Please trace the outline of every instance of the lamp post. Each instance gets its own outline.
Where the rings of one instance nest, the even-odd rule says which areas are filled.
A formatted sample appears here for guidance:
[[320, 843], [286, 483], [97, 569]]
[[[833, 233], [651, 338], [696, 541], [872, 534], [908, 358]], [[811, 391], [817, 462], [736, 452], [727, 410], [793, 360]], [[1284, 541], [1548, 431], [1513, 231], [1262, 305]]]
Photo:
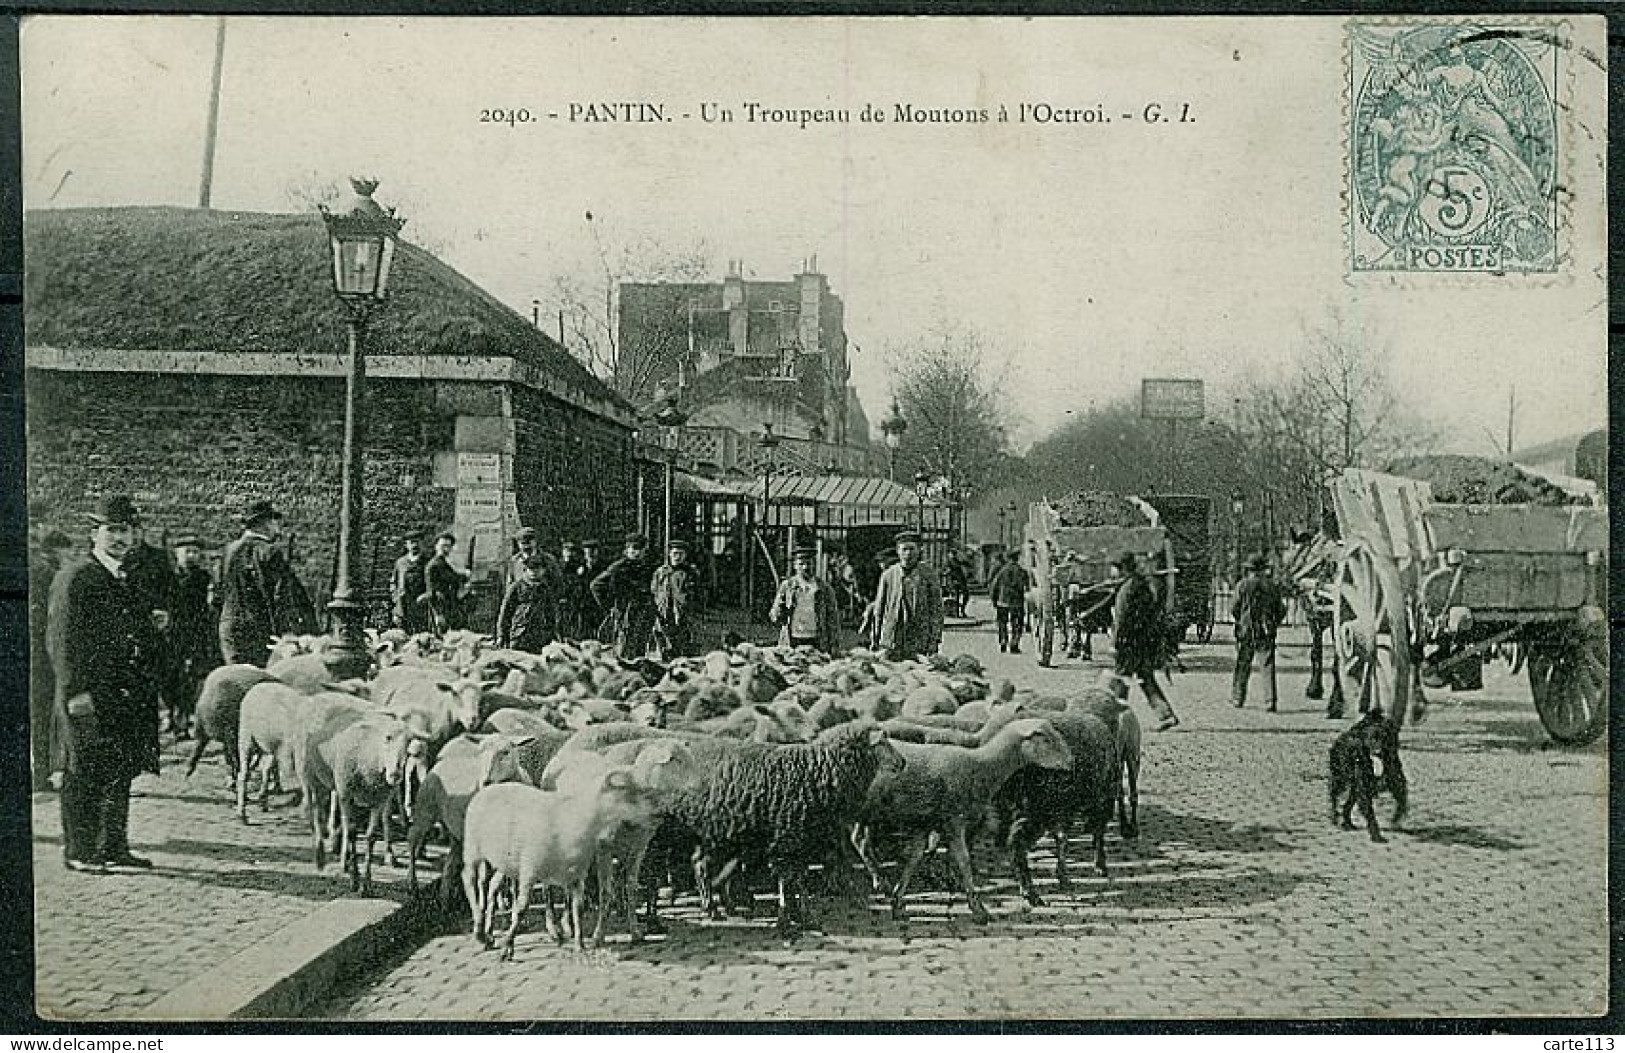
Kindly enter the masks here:
[[756, 440], [756, 444], [763, 453], [763, 509], [762, 524], [764, 532], [769, 524], [770, 508], [770, 489], [773, 466], [773, 452], [779, 445], [780, 439], [773, 431], [772, 423], [764, 423], [762, 435]]
[[1016, 503], [1012, 502], [1005, 506], [1004, 511], [1008, 514], [1012, 539], [1008, 541], [1001, 533], [1001, 546], [1007, 545], [1011, 548], [1019, 547], [1020, 533], [1019, 508]]
[[675, 398], [667, 398], [653, 419], [665, 430], [666, 448], [664, 486], [664, 539], [665, 551], [669, 552], [673, 538], [672, 525], [674, 460], [679, 438], [679, 431], [690, 417], [678, 407]]
[[329, 648], [329, 668], [338, 676], [364, 676], [371, 662], [365, 638], [366, 604], [357, 597], [352, 575], [360, 566], [360, 538], [363, 526], [363, 406], [365, 379], [364, 338], [371, 313], [384, 302], [393, 259], [403, 221], [373, 201], [377, 180], [351, 179], [354, 197], [337, 212], [319, 206], [328, 234], [334, 290], [346, 312], [348, 348], [338, 571], [334, 592], [327, 607], [334, 641]]
[[888, 480], [895, 482], [895, 454], [907, 429], [907, 421], [902, 417], [897, 400], [893, 397], [887, 417], [881, 421], [880, 426], [884, 436], [888, 452]]
[[1233, 490], [1230, 497], [1233, 543], [1233, 557], [1232, 564], [1233, 578], [1239, 578], [1242, 555], [1242, 527], [1245, 510], [1245, 497], [1242, 491], [1238, 488]]
[[925, 494], [930, 482], [930, 477], [923, 469], [915, 474], [915, 491], [917, 499], [917, 508], [918, 528], [923, 534], [925, 527], [923, 511]]

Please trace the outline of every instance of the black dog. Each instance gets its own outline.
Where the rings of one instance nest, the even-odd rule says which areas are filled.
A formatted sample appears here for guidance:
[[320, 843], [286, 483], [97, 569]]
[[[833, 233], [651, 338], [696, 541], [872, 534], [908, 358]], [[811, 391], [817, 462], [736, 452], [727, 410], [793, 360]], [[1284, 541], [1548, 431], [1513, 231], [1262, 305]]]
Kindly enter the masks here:
[[[1397, 824], [1405, 815], [1408, 807], [1408, 787], [1399, 756], [1398, 728], [1380, 710], [1374, 709], [1336, 739], [1330, 750], [1330, 795], [1333, 824], [1340, 822], [1344, 829], [1353, 829], [1352, 809], [1358, 803], [1373, 842], [1385, 842], [1374, 812], [1373, 798], [1384, 789], [1395, 799], [1393, 822]], [[1376, 773], [1376, 761], [1381, 763], [1381, 776]]]

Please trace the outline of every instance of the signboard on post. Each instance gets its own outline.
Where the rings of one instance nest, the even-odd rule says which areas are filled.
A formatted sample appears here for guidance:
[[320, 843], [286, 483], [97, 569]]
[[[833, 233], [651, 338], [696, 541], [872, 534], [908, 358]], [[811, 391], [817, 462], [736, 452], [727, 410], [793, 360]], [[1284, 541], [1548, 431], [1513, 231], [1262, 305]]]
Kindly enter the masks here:
[[1142, 417], [1149, 419], [1178, 420], [1201, 420], [1205, 417], [1204, 394], [1204, 381], [1197, 379], [1148, 379], [1142, 379]]

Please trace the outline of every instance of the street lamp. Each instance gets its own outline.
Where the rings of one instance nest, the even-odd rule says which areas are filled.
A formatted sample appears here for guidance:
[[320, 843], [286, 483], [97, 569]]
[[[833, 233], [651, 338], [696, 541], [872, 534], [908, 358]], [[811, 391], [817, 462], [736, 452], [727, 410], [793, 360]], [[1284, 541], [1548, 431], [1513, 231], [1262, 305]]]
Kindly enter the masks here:
[[1014, 538], [1009, 541], [1001, 532], [1000, 545], [1014, 548], [1019, 545], [1020, 523], [1019, 515], [1020, 509], [1014, 501], [1005, 506], [1004, 511], [1008, 514], [1010, 525], [1010, 531]]
[[765, 532], [770, 514], [770, 489], [773, 464], [773, 452], [779, 445], [780, 439], [773, 431], [772, 423], [768, 422], [763, 425], [763, 433], [756, 439], [756, 445], [763, 453], [763, 511], [762, 524]]
[[377, 180], [352, 178], [354, 197], [336, 212], [318, 205], [328, 233], [334, 290], [346, 313], [348, 342], [339, 551], [337, 580], [328, 608], [333, 636], [329, 668], [338, 677], [365, 676], [372, 657], [365, 639], [366, 604], [357, 598], [351, 574], [360, 566], [360, 537], [363, 526], [363, 405], [365, 378], [364, 337], [370, 314], [385, 301], [391, 267], [403, 221], [373, 201]]
[[895, 454], [907, 429], [907, 421], [902, 417], [897, 400], [893, 397], [887, 417], [881, 421], [880, 428], [883, 433], [888, 451], [888, 481], [895, 481]]
[[675, 398], [667, 398], [654, 416], [655, 422], [665, 430], [666, 446], [664, 485], [664, 537], [665, 551], [669, 552], [672, 540], [672, 520], [674, 459], [679, 440], [679, 431], [687, 422], [690, 416], [679, 408]]
[[930, 477], [923, 469], [915, 474], [915, 489], [917, 500], [918, 528], [923, 534], [925, 527], [923, 510], [925, 495], [930, 483]]
[[1245, 509], [1245, 494], [1238, 488], [1233, 490], [1230, 496], [1230, 505], [1233, 539], [1233, 576], [1239, 578], [1241, 570], [1242, 550], [1242, 526]]

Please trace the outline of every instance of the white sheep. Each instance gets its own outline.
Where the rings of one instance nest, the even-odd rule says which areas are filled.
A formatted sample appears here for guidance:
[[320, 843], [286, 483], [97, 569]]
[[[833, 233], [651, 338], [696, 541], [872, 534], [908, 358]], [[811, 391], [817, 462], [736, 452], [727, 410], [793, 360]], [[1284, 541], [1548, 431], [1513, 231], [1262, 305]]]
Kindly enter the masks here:
[[[465, 817], [463, 883], [471, 908], [475, 939], [484, 947], [490, 943], [498, 893], [504, 880], [514, 883], [511, 922], [501, 941], [501, 959], [511, 961], [515, 937], [535, 884], [541, 883], [567, 890], [572, 929], [578, 949], [584, 949], [584, 933], [579, 919], [585, 883], [602, 845], [612, 840], [621, 824], [647, 822], [651, 809], [648, 792], [639, 787], [629, 769], [610, 769], [572, 786], [570, 791], [543, 791], [519, 782], [486, 786], [474, 796]], [[546, 916], [547, 932], [557, 940], [559, 930], [550, 904]]]
[[[352, 887], [370, 895], [372, 854], [381, 820], [386, 847], [389, 843], [390, 807], [404, 778], [412, 744], [419, 739], [415, 731], [393, 715], [370, 712], [355, 701], [330, 693], [312, 697], [306, 705], [296, 756], [298, 770], [315, 843], [315, 859], [318, 870], [324, 866], [323, 803], [330, 801], [338, 819], [340, 866], [351, 875]], [[368, 811], [365, 860], [358, 874], [355, 862], [353, 813], [357, 808]]]
[[475, 793], [484, 785], [509, 781], [535, 782], [519, 762], [519, 751], [534, 739], [533, 735], [495, 735], [462, 736], [448, 743], [420, 787], [407, 838], [409, 881], [412, 888], [417, 888], [417, 857], [430, 831], [438, 824], [445, 830], [450, 846], [442, 864], [442, 895], [449, 900], [452, 876], [458, 866], [467, 807]]
[[274, 774], [284, 773], [291, 779], [296, 769], [294, 754], [299, 718], [308, 697], [304, 692], [277, 681], [268, 681], [254, 686], [245, 694], [241, 706], [238, 725], [237, 755], [239, 760], [236, 809], [239, 819], [245, 824], [249, 822], [246, 807], [248, 777], [256, 762], [262, 755], [266, 760], [261, 782], [260, 809], [266, 811]]
[[671, 794], [695, 783], [700, 773], [692, 752], [678, 738], [656, 732], [653, 736], [606, 746], [600, 753], [586, 748], [562, 749], [544, 772], [542, 787], [569, 790], [610, 769], [623, 768], [630, 770], [637, 785], [651, 794], [651, 810], [647, 821], [626, 823], [600, 848], [596, 862], [600, 906], [593, 934], [593, 946], [602, 946], [606, 918], [619, 899], [628, 933], [635, 944], [643, 939], [643, 931], [637, 922], [636, 909], [643, 860], [664, 816], [664, 807]]

